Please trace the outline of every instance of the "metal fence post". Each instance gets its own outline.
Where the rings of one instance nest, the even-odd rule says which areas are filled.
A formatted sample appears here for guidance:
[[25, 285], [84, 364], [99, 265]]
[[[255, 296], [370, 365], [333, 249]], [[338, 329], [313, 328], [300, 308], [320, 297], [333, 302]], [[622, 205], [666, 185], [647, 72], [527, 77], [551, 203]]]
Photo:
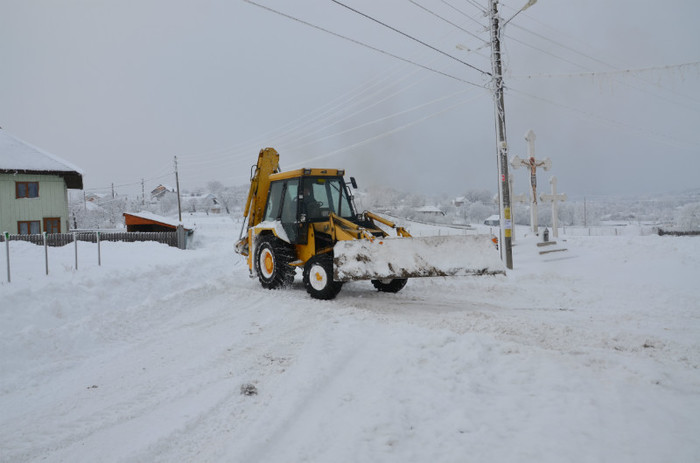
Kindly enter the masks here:
[[77, 233], [73, 233], [73, 239], [75, 247], [75, 269], [77, 272], [78, 268], [78, 252], [77, 237]]
[[47, 233], [45, 230], [43, 233], [43, 240], [45, 255], [45, 265], [46, 275], [50, 274], [49, 273], [48, 254]]
[[98, 266], [101, 266], [101, 256], [100, 237], [100, 231], [96, 232], [96, 237], [98, 256]]
[[7, 271], [7, 280], [9, 284], [11, 282], [10, 261], [9, 240], [9, 232], [4, 232], [5, 241], [6, 245], [6, 249]]
[[186, 236], [184, 227], [182, 224], [178, 225], [176, 233], [177, 233], [177, 237], [178, 247], [180, 249], [186, 249]]

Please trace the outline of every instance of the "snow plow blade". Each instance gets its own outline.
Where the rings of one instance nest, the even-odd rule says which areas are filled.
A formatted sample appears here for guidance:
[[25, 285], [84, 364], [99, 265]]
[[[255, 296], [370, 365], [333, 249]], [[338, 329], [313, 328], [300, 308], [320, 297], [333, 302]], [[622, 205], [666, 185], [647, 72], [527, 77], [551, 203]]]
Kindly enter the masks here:
[[379, 238], [372, 241], [366, 240], [356, 240], [338, 241], [334, 247], [334, 281], [373, 280], [425, 277], [505, 274], [505, 267], [490, 237], [486, 235], [476, 235], [458, 236], [450, 236]]

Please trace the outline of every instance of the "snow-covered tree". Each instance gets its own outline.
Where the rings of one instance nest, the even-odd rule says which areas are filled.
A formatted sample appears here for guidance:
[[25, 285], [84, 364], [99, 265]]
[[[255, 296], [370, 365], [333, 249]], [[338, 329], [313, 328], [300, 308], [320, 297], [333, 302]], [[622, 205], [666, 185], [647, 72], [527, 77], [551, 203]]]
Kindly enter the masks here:
[[679, 208], [677, 213], [676, 224], [678, 228], [684, 231], [693, 231], [700, 230], [700, 202], [687, 204]]

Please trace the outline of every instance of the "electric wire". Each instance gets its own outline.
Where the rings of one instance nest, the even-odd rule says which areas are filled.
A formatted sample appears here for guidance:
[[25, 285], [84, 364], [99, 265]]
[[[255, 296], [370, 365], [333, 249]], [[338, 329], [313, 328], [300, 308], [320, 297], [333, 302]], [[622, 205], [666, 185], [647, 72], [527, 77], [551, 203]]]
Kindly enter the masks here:
[[[386, 89], [412, 77], [420, 69], [415, 69], [407, 74], [403, 74], [397, 81], [392, 74], [388, 74], [378, 81], [368, 87], [364, 84], [358, 87], [359, 91], [344, 100], [340, 100], [337, 105], [332, 106], [316, 116], [312, 117], [309, 121], [301, 123], [278, 135], [274, 135], [275, 130], [268, 132], [275, 141], [273, 146], [283, 142], [290, 143], [284, 139], [301, 130], [310, 126], [311, 132], [307, 130], [305, 134], [297, 136], [293, 141], [300, 139], [307, 138], [313, 134], [320, 132], [353, 116], [365, 111], [390, 98], [406, 91], [426, 79], [425, 78], [406, 86], [401, 87], [401, 89], [377, 101], [376, 96], [384, 93]], [[223, 161], [233, 162], [237, 158], [249, 157], [251, 150], [259, 150], [260, 142], [256, 139], [253, 143], [241, 144], [224, 150], [225, 157], [219, 156], [188, 164], [188, 167], [193, 167], [192, 163], [201, 166], [214, 164], [218, 165]], [[339, 108], [346, 109], [363, 104], [360, 109], [339, 119], [335, 113], [320, 120], [319, 118], [329, 112], [334, 111]], [[187, 157], [200, 156], [206, 156], [205, 152]], [[379, 87], [371, 93], [367, 92], [374, 87]], [[232, 158], [231, 151], [239, 151]], [[370, 104], [365, 104], [364, 101], [370, 101]], [[384, 81], [389, 83], [378, 85]], [[360, 97], [363, 93], [367, 93], [365, 96]], [[318, 111], [313, 110], [310, 115]]]
[[292, 164], [292, 167], [302, 167], [306, 163], [333, 156], [340, 153], [359, 147], [394, 134], [420, 123], [443, 114], [463, 105], [471, 102], [479, 98], [484, 96], [483, 93], [458, 102], [431, 114], [415, 120], [403, 125], [384, 132], [380, 134], [367, 138], [351, 145], [346, 146], [333, 151], [309, 158], [303, 160]]
[[508, 87], [509, 91], [537, 101], [543, 102], [556, 107], [585, 116], [590, 119], [593, 119], [603, 123], [607, 126], [614, 125], [637, 133], [648, 139], [670, 146], [683, 149], [696, 149], [700, 147], [700, 143], [687, 141], [679, 140], [669, 135], [661, 133], [657, 131], [644, 128], [639, 128], [623, 122], [607, 117], [605, 117], [567, 105], [539, 96], [527, 93], [512, 87]]
[[[484, 26], [482, 22], [450, 3], [445, 0], [441, 0], [441, 2], [459, 13], [463, 16], [469, 19], [478, 25], [484, 28], [484, 31], [488, 30], [488, 27]], [[481, 14], [486, 14], [487, 10], [477, 5], [473, 2], [469, 2], [476, 6], [483, 13]]]
[[487, 8], [486, 7], [479, 4], [476, 1], [472, 0], [465, 0], [469, 3], [481, 11], [485, 14], [487, 12]]
[[[139, 180], [134, 182], [117, 184], [102, 187], [98, 187], [84, 188], [83, 190], [87, 192], [94, 192], [115, 190], [122, 189], [128, 187], [140, 185], [143, 183]], [[174, 170], [170, 172], [160, 175], [144, 178], [143, 181], [146, 182], [161, 179], [175, 174]]]
[[[258, 135], [246, 141], [227, 147], [204, 152], [191, 153], [181, 155], [184, 160], [195, 157], [200, 158], [205, 157], [206, 159], [196, 163], [211, 165], [228, 158], [233, 151], [250, 151], [250, 149], [260, 148], [262, 139], [279, 138], [289, 135], [316, 123], [320, 123], [331, 117], [340, 108], [345, 108], [363, 101], [372, 96], [360, 96], [378, 87], [378, 93], [387, 87], [382, 82], [398, 82], [394, 76], [401, 71], [401, 67], [406, 64], [397, 64], [393, 70], [385, 74], [374, 83], [364, 82], [358, 86], [298, 118], [273, 129]], [[419, 70], [415, 69], [411, 72], [403, 75], [397, 80], [400, 81], [409, 77]]]
[[584, 77], [590, 77], [633, 74], [644, 73], [658, 71], [667, 71], [677, 69], [681, 69], [700, 66], [700, 62], [690, 62], [677, 64], [631, 69], [623, 69], [608, 71], [590, 71], [574, 73], [541, 73], [535, 74], [513, 75], [509, 76], [510, 78], [521, 79], [553, 78]]
[[[688, 105], [684, 100], [693, 100], [697, 102], [699, 101], [687, 95], [682, 95], [683, 102], [671, 99], [667, 96], [652, 92], [648, 90], [624, 81], [616, 80], [619, 85], [628, 87], [643, 93], [647, 95], [651, 94], [655, 97], [670, 103], [678, 105], [695, 111], [700, 113], [700, 108]], [[537, 47], [524, 42], [511, 36], [505, 35], [509, 39], [540, 52], [546, 54], [562, 61], [576, 66], [586, 70], [590, 73], [601, 76], [606, 74], [606, 72], [595, 71], [591, 71], [589, 67], [572, 61]], [[615, 71], [608, 72], [607, 75], [612, 76], [625, 74], [623, 69], [616, 68]], [[634, 73], [626, 73], [637, 80], [647, 85], [653, 85], [637, 77]], [[647, 69], [664, 69], [671, 70], [674, 66], [670, 65], [668, 66], [660, 66]], [[666, 89], [665, 90], [671, 93], [677, 93]]]
[[[619, 67], [567, 45], [562, 40], [555, 40], [537, 32], [518, 24], [513, 24], [514, 27], [566, 50], [574, 53], [587, 59], [605, 66], [615, 71], [625, 71]], [[675, 101], [657, 93], [651, 93], [657, 98], [697, 111], [697, 108], [688, 106], [685, 101], [690, 100], [700, 104], [700, 100], [694, 98], [685, 94], [680, 94], [674, 90], [663, 87], [658, 84], [650, 83], [634, 73], [628, 74], [634, 79], [644, 84], [659, 88], [681, 99], [684, 102]], [[537, 47], [529, 45], [532, 48], [561, 60], [577, 66], [588, 71], [594, 72], [590, 67], [572, 62], [552, 53], [547, 52]], [[523, 15], [532, 20], [543, 27], [574, 41], [578, 41], [570, 37], [565, 33], [531, 17], [530, 15], [525, 14]], [[624, 85], [642, 92], [647, 91], [628, 83], [618, 80], [619, 85]], [[516, 40], [511, 36], [507, 34], [508, 39]], [[604, 75], [601, 71], [597, 75]], [[515, 9], [506, 5], [506, 7], [515, 10]]]
[[471, 90], [462, 90], [440, 97], [428, 102], [417, 105], [402, 111], [366, 122], [351, 128], [322, 137], [314, 139], [314, 141], [299, 145], [289, 147], [289, 149], [297, 150], [311, 144], [315, 143], [361, 129], [393, 118], [419, 110], [431, 105], [462, 95]]
[[[484, 86], [455, 76], [444, 72], [421, 64], [406, 58], [401, 57], [382, 49], [373, 46], [352, 38], [345, 36], [322, 27], [300, 19], [295, 17], [250, 0], [242, 0], [245, 2], [269, 11], [300, 23], [343, 39], [386, 55], [425, 69], [431, 72], [436, 73], [457, 81], [478, 87], [483, 88]], [[485, 72], [480, 70], [478, 71], [483, 73]], [[471, 67], [471, 65], [464, 63]]]
[[419, 43], [426, 47], [431, 49], [470, 68], [477, 71], [486, 76], [492, 76], [489, 72], [481, 70], [477, 67], [455, 57], [414, 37], [368, 15], [337, 0], [330, 0], [333, 2], [349, 10], [381, 25], [401, 35]]
[[474, 33], [447, 19], [413, 0], [408, 0], [413, 4], [423, 10], [443, 21], [464, 32], [482, 42], [483, 43], [488, 44], [490, 43], [480, 37]]
[[379, 92], [369, 95], [365, 98], [371, 102], [362, 106], [356, 111], [347, 113], [340, 118], [330, 122], [319, 125], [313, 130], [297, 137], [291, 140], [292, 143], [301, 140], [306, 139], [315, 135], [326, 131], [332, 127], [335, 126], [369, 110], [376, 106], [409, 90], [413, 87], [423, 82], [425, 78], [407, 85], [392, 93], [386, 94], [380, 98], [373, 98], [382, 94]]

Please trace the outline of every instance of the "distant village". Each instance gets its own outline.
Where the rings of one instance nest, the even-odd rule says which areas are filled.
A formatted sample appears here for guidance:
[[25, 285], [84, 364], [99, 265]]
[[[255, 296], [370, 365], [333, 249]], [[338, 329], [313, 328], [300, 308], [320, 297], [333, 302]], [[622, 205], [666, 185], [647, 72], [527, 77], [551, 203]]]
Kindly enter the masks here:
[[[20, 140], [0, 129], [0, 232], [19, 234], [63, 233], [73, 230], [125, 229], [125, 213], [148, 213], [170, 218], [197, 214], [242, 216], [249, 185], [227, 186], [219, 181], [210, 181], [203, 187], [182, 189], [179, 198], [176, 187], [165, 183], [143, 186], [141, 195], [124, 195], [117, 192], [96, 192], [83, 189], [83, 171], [64, 160]], [[456, 198], [443, 194], [433, 196], [397, 191], [389, 187], [371, 187], [352, 191], [358, 211], [368, 210], [414, 221], [466, 227], [472, 224], [482, 224], [499, 227], [498, 198], [494, 193], [486, 190], [471, 190]], [[582, 198], [568, 201], [559, 206], [558, 216], [561, 226], [589, 226], [601, 224], [664, 224], [675, 223], [681, 227], [700, 228], [700, 189], [680, 194], [647, 198]], [[531, 220], [528, 205], [513, 205], [513, 217], [516, 224], [526, 225]], [[544, 207], [537, 211], [540, 226], [551, 226], [552, 215], [548, 208]]]

